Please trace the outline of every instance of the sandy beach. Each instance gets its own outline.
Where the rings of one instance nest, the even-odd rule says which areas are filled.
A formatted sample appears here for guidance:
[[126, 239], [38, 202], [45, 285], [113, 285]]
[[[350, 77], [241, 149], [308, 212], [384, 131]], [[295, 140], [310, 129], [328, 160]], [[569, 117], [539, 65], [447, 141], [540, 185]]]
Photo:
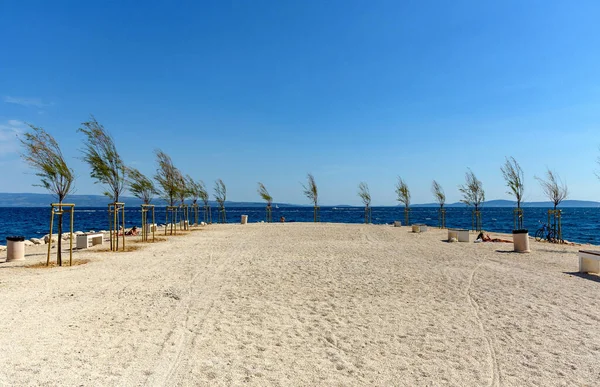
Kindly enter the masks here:
[[213, 225], [154, 244], [129, 243], [143, 248], [129, 252], [99, 252], [97, 248], [74, 252], [75, 260], [89, 260], [87, 264], [60, 268], [25, 268], [29, 264], [45, 260], [44, 246], [28, 247], [26, 262], [3, 263], [7, 252], [0, 253], [0, 355], [0, 385], [127, 386], [276, 385], [523, 386], [592, 386], [600, 384], [600, 276], [577, 274], [577, 247], [531, 242], [531, 254], [512, 253], [512, 243], [446, 243], [447, 231], [431, 229], [416, 235], [406, 227], [340, 224], [251, 224]]

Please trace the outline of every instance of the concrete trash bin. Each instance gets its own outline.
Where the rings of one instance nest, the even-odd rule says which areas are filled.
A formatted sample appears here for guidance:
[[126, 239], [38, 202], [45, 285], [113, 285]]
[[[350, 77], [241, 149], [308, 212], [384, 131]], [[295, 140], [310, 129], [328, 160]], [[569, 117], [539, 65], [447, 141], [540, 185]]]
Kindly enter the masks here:
[[241, 224], [246, 224], [248, 220], [248, 215], [241, 215]]
[[401, 227], [401, 221], [394, 221], [394, 227]]
[[25, 248], [25, 238], [22, 236], [6, 236], [7, 244], [7, 257], [6, 261], [18, 261], [25, 260], [25, 254], [24, 256]]
[[513, 243], [515, 252], [524, 253], [529, 253], [530, 251], [529, 243], [528, 230], [526, 229], [519, 230], [513, 230]]

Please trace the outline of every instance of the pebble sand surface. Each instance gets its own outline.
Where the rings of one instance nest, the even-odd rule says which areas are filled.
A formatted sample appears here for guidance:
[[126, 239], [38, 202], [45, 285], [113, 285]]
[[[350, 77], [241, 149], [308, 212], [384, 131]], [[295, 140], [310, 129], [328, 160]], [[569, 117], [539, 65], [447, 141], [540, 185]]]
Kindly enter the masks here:
[[[512, 243], [446, 243], [447, 232], [435, 229], [415, 235], [406, 227], [364, 225], [291, 223], [281, 224], [214, 225], [125, 253], [99, 252], [96, 248], [74, 253], [75, 259], [90, 259], [89, 263], [80, 266], [46, 269], [23, 268], [23, 263], [0, 263], [0, 385], [112, 385], [117, 386], [276, 385], [525, 386], [597, 386], [600, 382], [600, 277], [577, 274], [577, 247], [531, 242], [532, 254], [511, 253]], [[43, 246], [27, 248], [27, 264], [45, 259]]]

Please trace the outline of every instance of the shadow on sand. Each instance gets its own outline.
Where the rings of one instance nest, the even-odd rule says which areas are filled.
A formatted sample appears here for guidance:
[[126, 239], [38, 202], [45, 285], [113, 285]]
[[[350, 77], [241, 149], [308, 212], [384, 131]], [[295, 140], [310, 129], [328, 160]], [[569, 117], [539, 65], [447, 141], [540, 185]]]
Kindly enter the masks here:
[[568, 274], [569, 275], [578, 277], [596, 282], [600, 283], [600, 275], [587, 273], [583, 272], [564, 272], [564, 274]]

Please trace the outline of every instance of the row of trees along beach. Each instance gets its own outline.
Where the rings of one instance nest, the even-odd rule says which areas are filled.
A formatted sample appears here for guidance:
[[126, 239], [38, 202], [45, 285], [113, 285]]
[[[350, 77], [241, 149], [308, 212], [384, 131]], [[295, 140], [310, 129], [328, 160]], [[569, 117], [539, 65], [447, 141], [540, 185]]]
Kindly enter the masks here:
[[[166, 220], [165, 235], [176, 233], [178, 225], [181, 230], [188, 230], [192, 215], [194, 225], [198, 225], [201, 216], [203, 222], [212, 224], [212, 213], [209, 203], [209, 193], [204, 182], [183, 174], [173, 163], [171, 157], [158, 148], [155, 152], [157, 165], [156, 174], [151, 179], [135, 168], [125, 165], [110, 134], [92, 115], [78, 130], [85, 138], [81, 157], [90, 167], [90, 176], [105, 188], [104, 194], [109, 198], [108, 217], [110, 249], [114, 251], [125, 248], [125, 206], [119, 199], [126, 188], [136, 197], [142, 200], [142, 222], [141, 233], [142, 241], [149, 241], [149, 229], [154, 234], [155, 227], [154, 206], [150, 203], [156, 194], [166, 201]], [[71, 214], [70, 251], [72, 252], [74, 204], [64, 203], [67, 196], [74, 191], [75, 172], [67, 165], [56, 139], [42, 128], [29, 124], [30, 130], [20, 138], [23, 148], [22, 157], [35, 171], [40, 180], [39, 184], [57, 197], [57, 203], [51, 203], [50, 232], [51, 237], [54, 217], [58, 218], [58, 236], [62, 235], [65, 211]], [[546, 195], [555, 206], [547, 213], [557, 241], [561, 241], [561, 212], [556, 207], [568, 196], [568, 190], [556, 173], [548, 168], [545, 178], [536, 177]], [[524, 189], [522, 168], [514, 158], [510, 156], [500, 169], [510, 194], [517, 200], [514, 212], [514, 229], [523, 229], [523, 215], [522, 204]], [[486, 198], [482, 183], [470, 169], [466, 173], [465, 182], [458, 187], [462, 197], [461, 202], [472, 208], [472, 228], [481, 232], [481, 207]], [[405, 179], [399, 177], [395, 188], [397, 199], [404, 207], [404, 220], [406, 225], [410, 224], [411, 193]], [[214, 185], [214, 198], [218, 206], [218, 223], [227, 223], [225, 204], [227, 195], [226, 184], [219, 178]], [[303, 191], [314, 207], [314, 222], [320, 222], [318, 188], [314, 176], [309, 173]], [[432, 193], [439, 206], [438, 227], [445, 228], [445, 206], [446, 196], [441, 185], [435, 179], [432, 184]], [[365, 223], [371, 223], [371, 197], [367, 183], [361, 182], [358, 186], [358, 194], [365, 206]], [[258, 194], [266, 203], [266, 222], [272, 222], [272, 198], [264, 184], [258, 182]], [[62, 238], [58, 237], [57, 264], [62, 265]], [[192, 200], [191, 208], [185, 202], [186, 198]], [[50, 247], [49, 243], [47, 264], [50, 259]]]

